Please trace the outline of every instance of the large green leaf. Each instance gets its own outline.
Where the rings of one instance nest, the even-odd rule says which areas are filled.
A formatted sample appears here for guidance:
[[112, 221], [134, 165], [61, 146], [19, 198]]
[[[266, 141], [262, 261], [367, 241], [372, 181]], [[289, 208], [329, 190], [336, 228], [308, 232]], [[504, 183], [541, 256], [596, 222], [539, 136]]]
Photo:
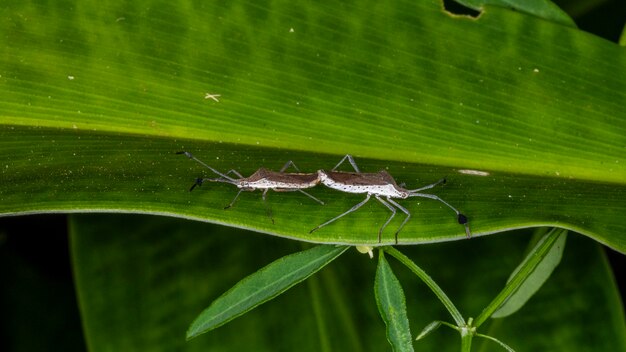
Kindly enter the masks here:
[[[0, 51], [0, 213], [121, 211], [163, 214], [227, 224], [314, 242], [376, 244], [376, 231], [390, 214], [381, 204], [374, 204], [310, 235], [307, 231], [359, 202], [361, 198], [319, 190], [314, 194], [328, 203], [323, 207], [298, 194], [270, 195], [275, 224], [269, 220], [258, 196], [245, 195], [233, 209], [222, 211], [236, 191], [222, 184], [189, 194], [186, 190], [204, 171], [173, 152], [187, 149], [223, 172], [234, 167], [246, 175], [262, 166], [277, 169], [289, 158], [306, 171], [332, 167], [344, 153], [355, 154], [363, 171], [389, 170], [400, 181], [415, 189], [447, 175], [450, 182], [436, 193], [468, 215], [475, 235], [541, 225], [555, 225], [582, 233], [626, 253], [625, 152], [626, 51], [616, 45], [577, 30], [503, 8], [487, 6], [478, 19], [455, 17], [444, 12], [439, 1], [335, 2], [248, 1], [170, 2], [144, 0], [123, 4], [114, 1], [6, 2], [1, 11], [0, 34], [5, 42]], [[415, 215], [399, 237], [402, 243], [442, 241], [465, 236], [451, 212], [432, 200], [402, 202]], [[400, 219], [395, 219], [383, 236], [389, 244]], [[468, 168], [490, 173], [484, 177], [466, 173]], [[220, 94], [214, 101], [205, 94]]]
[[[87, 215], [72, 216], [71, 227], [73, 262], [86, 339], [92, 352], [137, 350], [156, 351], [294, 351], [338, 350], [343, 351], [384, 351], [390, 349], [385, 337], [385, 327], [378, 313], [373, 290], [376, 261], [351, 249], [304, 283], [237, 319], [192, 341], [185, 342], [185, 331], [199, 311], [245, 276], [280, 257], [302, 250], [298, 243], [268, 236], [256, 236], [214, 225], [163, 218], [133, 216]], [[624, 316], [614, 282], [600, 246], [581, 236], [570, 234], [563, 260], [543, 287], [515, 314], [502, 319], [488, 320], [478, 331], [498, 338], [518, 351], [621, 351], [626, 349]], [[443, 289], [466, 317], [476, 316], [502, 288], [508, 277], [523, 258], [530, 236], [519, 234], [404, 248], [400, 249], [422, 267]], [[389, 259], [405, 291], [407, 311], [412, 331], [419, 331], [433, 320], [452, 321], [449, 314], [435, 295], [409, 270], [394, 259]], [[414, 344], [417, 351], [459, 351], [460, 341], [458, 332], [441, 328]], [[475, 350], [502, 351], [492, 342], [474, 339]]]

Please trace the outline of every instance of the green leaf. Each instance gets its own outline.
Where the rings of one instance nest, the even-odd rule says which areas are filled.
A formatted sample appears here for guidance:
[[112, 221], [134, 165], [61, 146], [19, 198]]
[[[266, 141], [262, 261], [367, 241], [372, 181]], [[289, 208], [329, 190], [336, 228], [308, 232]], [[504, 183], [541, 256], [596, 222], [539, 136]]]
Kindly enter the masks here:
[[392, 346], [394, 351], [413, 351], [412, 341], [408, 318], [407, 317], [406, 302], [403, 290], [399, 282], [385, 258], [383, 250], [379, 251], [379, 258], [378, 267], [375, 280], [375, 290], [376, 302], [382, 318], [387, 328], [387, 339]]
[[[346, 152], [355, 155], [363, 171], [387, 170], [399, 181], [414, 189], [448, 176], [448, 185], [433, 191], [468, 216], [475, 236], [549, 224], [581, 233], [626, 253], [626, 158], [626, 113], [621, 102], [626, 101], [626, 53], [621, 47], [583, 32], [501, 7], [491, 7], [477, 19], [454, 17], [442, 11], [440, 1], [367, 1], [342, 4], [244, 1], [206, 2], [139, 0], [128, 5], [90, 0], [52, 5], [42, 0], [9, 2], [2, 8], [0, 66], [0, 214], [9, 215], [49, 212], [126, 212], [158, 214], [213, 222], [311, 242], [377, 245], [376, 233], [390, 214], [381, 204], [370, 205], [310, 235], [309, 230], [351, 207], [363, 198], [319, 189], [311, 191], [328, 204], [322, 207], [299, 194], [273, 194], [267, 199], [276, 223], [271, 223], [259, 198], [245, 193], [234, 209], [222, 210], [237, 191], [227, 185], [210, 185], [192, 193], [186, 192], [196, 177], [210, 174], [174, 152], [186, 149], [219, 170], [236, 169], [248, 176], [260, 167], [277, 169], [291, 159], [305, 172], [332, 167]], [[428, 243], [462, 238], [465, 234], [450, 211], [435, 201], [410, 199], [402, 202], [414, 215], [400, 235], [401, 243]], [[393, 233], [403, 219], [398, 215], [383, 234], [384, 244], [393, 242]], [[205, 95], [219, 93], [218, 103]]]
[[[277, 351], [322, 351], [318, 326], [323, 322], [331, 348], [338, 351], [384, 351], [390, 349], [385, 336], [385, 327], [377, 308], [372, 283], [377, 263], [351, 249], [305, 282], [212, 332], [185, 343], [185, 331], [198, 312], [242, 278], [278, 258], [302, 249], [299, 243], [220, 226], [163, 217], [118, 215], [74, 215], [70, 222], [73, 264], [84, 332], [90, 351]], [[488, 320], [478, 331], [497, 338], [518, 351], [577, 350], [626, 351], [625, 322], [618, 291], [601, 246], [582, 236], [569, 234], [562, 261], [547, 282], [517, 314], [506, 318]], [[403, 246], [402, 251], [430, 274], [464, 314], [474, 315], [481, 311], [501, 289], [510, 274], [523, 259], [531, 231], [518, 232], [509, 235], [420, 246]], [[408, 270], [397, 270], [396, 276], [403, 284], [408, 307], [418, 307], [407, 312], [410, 323], [418, 330], [435, 320], [450, 319], [448, 312], [435, 295]], [[459, 352], [459, 333], [439, 329], [420, 341], [415, 349], [426, 351]], [[474, 349], [482, 351], [503, 351], [491, 342], [473, 339]], [[319, 280], [319, 303], [314, 303], [311, 280]]]
[[[602, 246], [592, 246], [573, 234], [568, 234], [567, 249], [563, 255], [562, 263], [558, 266], [551, 277], [530, 301], [526, 303], [518, 313], [507, 318], [491, 320], [481, 332], [497, 338], [518, 351], [558, 350], [587, 351], [599, 350], [616, 351], [626, 349], [626, 324], [624, 317], [623, 305], [607, 260]], [[567, 336], [582, 336], [581, 340], [566, 347], [555, 347], [560, 343], [556, 340]], [[491, 351], [501, 351], [500, 346], [489, 347], [493, 343], [485, 342], [482, 346], [476, 345], [478, 350]], [[603, 280], [607, 280], [595, 293], [591, 287]], [[578, 290], [586, 291], [586, 298], [578, 297]], [[533, 329], [539, 327], [542, 331], [535, 333], [527, 333]], [[546, 325], [545, 321], [553, 319], [554, 323]], [[588, 327], [590, 323], [599, 325]], [[590, 331], [596, 331], [597, 335]]]
[[552, 271], [560, 261], [565, 242], [565, 238], [567, 231], [556, 228], [545, 234], [520, 265], [516, 268], [503, 289], [481, 313], [474, 321], [474, 326], [478, 327], [488, 318], [494, 315], [497, 310], [504, 309], [498, 316], [503, 317], [512, 314], [523, 306], [526, 302], [541, 286], [550, 275]]
[[[527, 275], [517, 288], [491, 316], [493, 318], [501, 318], [512, 314], [519, 310], [541, 287], [548, 279], [561, 260], [568, 232], [555, 229], [543, 236], [529, 253], [522, 263], [514, 271], [507, 282], [507, 286], [520, 275]], [[546, 241], [551, 241], [555, 241], [547, 248], [547, 252], [542, 251], [542, 247], [546, 246]], [[535, 262], [533, 267], [533, 260]]]
[[437, 329], [442, 325], [442, 321], [434, 321], [429, 324], [423, 328], [423, 329], [418, 335], [415, 339], [416, 341], [424, 338]]
[[189, 328], [187, 335], [188, 340], [216, 328], [268, 301], [309, 277], [342, 254], [349, 247], [343, 246], [321, 245], [310, 249], [281, 258], [243, 279], [228, 291], [218, 298], [196, 318]]

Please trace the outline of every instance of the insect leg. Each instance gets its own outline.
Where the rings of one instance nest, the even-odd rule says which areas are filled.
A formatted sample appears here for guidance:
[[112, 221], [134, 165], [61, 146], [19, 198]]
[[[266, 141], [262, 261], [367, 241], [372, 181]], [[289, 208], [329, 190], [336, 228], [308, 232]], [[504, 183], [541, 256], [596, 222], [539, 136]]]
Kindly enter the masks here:
[[[378, 235], [378, 242], [381, 243], [381, 236], [384, 229], [390, 222], [396, 214], [396, 209], [377, 195], [374, 197], [378, 200], [390, 210], [393, 211], [391, 215], [379, 230]], [[396, 243], [397, 245], [397, 240]]]
[[229, 170], [229, 171], [225, 173], [225, 175], [229, 175], [231, 173], [236, 175], [237, 177], [242, 178], [244, 177], [237, 171], [233, 169]]
[[272, 211], [269, 205], [266, 201], [266, 194], [268, 193], [269, 189], [270, 188], [268, 188], [264, 190], [262, 194], [263, 203], [264, 203], [266, 209], [266, 213], [268, 217], [269, 217], [273, 224], [275, 223], [273, 217]]
[[398, 234], [402, 229], [408, 221], [410, 219], [411, 215], [408, 210], [393, 200], [387, 197], [387, 201], [394, 205], [399, 209], [404, 212], [407, 216], [396, 231], [395, 234], [395, 243], [398, 244]]
[[370, 194], [367, 194], [366, 198], [361, 202], [357, 204], [347, 211], [336, 217], [318, 226], [310, 231], [309, 233], [311, 233], [317, 230], [322, 227], [327, 225], [348, 214], [355, 211], [368, 202], [370, 198]]
[[446, 178], [443, 178], [438, 181], [434, 183], [414, 190], [409, 190], [409, 192], [419, 192], [423, 190], [430, 189], [440, 184], [445, 184], [446, 182]]
[[200, 178], [196, 178], [196, 180], [194, 184], [190, 187], [189, 192], [193, 191], [193, 189], [197, 186], [201, 186], [205, 180], [206, 179]]
[[318, 199], [310, 194], [306, 192], [301, 189], [297, 188], [273, 188], [274, 191], [279, 192], [293, 192], [297, 191], [303, 194], [317, 202], [323, 205], [325, 204], [324, 202]]
[[302, 190], [298, 189], [297, 191], [304, 194], [315, 201], [323, 205], [324, 205], [324, 202], [320, 200], [308, 193]]
[[237, 200], [239, 196], [244, 190], [242, 187], [238, 192], [235, 197], [228, 206], [227, 206], [223, 209], [227, 209], [233, 206], [236, 201]]
[[466, 234], [468, 238], [471, 237], [471, 232], [468, 224], [468, 220], [466, 216], [460, 212], [455, 208], [436, 195], [420, 193], [411, 193], [410, 196], [413, 197], [421, 197], [433, 199], [438, 201], [444, 204], [454, 211], [457, 215], [457, 220], [459, 224], [464, 225]]
[[292, 162], [294, 161], [289, 160], [281, 169], [280, 171], [281, 173], [285, 171], [289, 166], [292, 166], [296, 171], [300, 172], [299, 168]]
[[189, 191], [191, 191], [197, 186], [201, 186], [204, 182], [208, 181], [213, 182], [217, 182], [232, 183], [231, 181], [220, 177], [221, 178], [196, 178], [196, 180], [194, 184], [192, 186]]
[[360, 173], [360, 171], [353, 158], [350, 154], [348, 154], [344, 156], [344, 158], [330, 171], [334, 171], [347, 159], [353, 167], [356, 172], [359, 173]]

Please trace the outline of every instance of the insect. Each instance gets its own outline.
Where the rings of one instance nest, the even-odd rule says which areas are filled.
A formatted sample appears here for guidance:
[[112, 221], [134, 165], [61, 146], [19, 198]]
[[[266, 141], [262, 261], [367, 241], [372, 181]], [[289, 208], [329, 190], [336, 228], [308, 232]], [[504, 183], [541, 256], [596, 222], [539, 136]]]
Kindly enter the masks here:
[[[278, 192], [286, 192], [297, 191], [307, 196], [317, 202], [323, 205], [323, 202], [302, 189], [311, 188], [319, 184], [319, 177], [318, 173], [286, 173], [285, 170], [290, 166], [299, 171], [297, 167], [292, 161], [288, 161], [279, 172], [274, 171], [264, 168], [260, 168], [249, 177], [243, 177], [240, 173], [235, 170], [230, 170], [224, 174], [220, 172], [198, 159], [189, 152], [182, 151], [175, 154], [183, 154], [189, 158], [197, 162], [219, 176], [218, 178], [197, 178], [195, 182], [190, 189], [191, 192], [196, 186], [200, 186], [206, 181], [227, 183], [232, 184], [238, 187], [239, 191], [229, 205], [223, 209], [227, 209], [234, 205], [240, 194], [245, 191], [263, 190], [262, 198], [265, 202], [267, 192], [271, 189]], [[239, 178], [234, 178], [228, 175], [233, 174]]]
[[[417, 189], [409, 190], [399, 186], [391, 175], [387, 172], [383, 170], [376, 173], [361, 173], [352, 156], [347, 154], [331, 171], [319, 170], [318, 173], [320, 182], [329, 188], [349, 193], [366, 193], [366, 198], [345, 212], [311, 230], [310, 233], [319, 229], [358, 209], [370, 200], [373, 196], [393, 213], [391, 215], [378, 231], [378, 242], [381, 243], [381, 236], [383, 231], [396, 214], [396, 209], [400, 210], [407, 215], [395, 233], [395, 242], [398, 243], [398, 234], [411, 217], [409, 211], [394, 200], [392, 198], [403, 199], [411, 197], [421, 197], [433, 199], [442, 203], [451, 209], [456, 213], [458, 223], [464, 225], [467, 237], [471, 237], [471, 233], [469, 227], [467, 217], [461, 213], [455, 208], [438, 196], [421, 192], [446, 182], [445, 178], [434, 183]], [[347, 160], [348, 160], [356, 172], [344, 172], [335, 170]]]

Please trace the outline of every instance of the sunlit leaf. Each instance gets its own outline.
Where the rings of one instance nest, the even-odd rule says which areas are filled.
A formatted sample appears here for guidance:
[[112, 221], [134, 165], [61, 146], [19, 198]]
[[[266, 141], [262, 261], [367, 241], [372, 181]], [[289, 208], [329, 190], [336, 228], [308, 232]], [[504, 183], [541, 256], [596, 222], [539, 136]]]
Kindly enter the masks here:
[[[332, 167], [346, 152], [355, 155], [362, 171], [388, 170], [399, 182], [415, 189], [447, 176], [449, 183], [432, 191], [467, 215], [475, 236], [519, 228], [551, 225], [582, 233], [626, 253], [626, 153], [626, 113], [621, 102], [626, 101], [626, 52], [617, 45], [572, 28], [498, 6], [489, 6], [476, 20], [447, 14], [439, 1], [366, 1], [342, 4], [244, 1], [170, 2], [143, 0], [129, 4], [90, 1], [56, 6], [43, 2], [9, 2], [2, 8], [0, 72], [0, 213], [7, 215], [47, 212], [126, 212], [160, 214], [226, 224], [271, 234], [320, 243], [377, 244], [376, 232], [389, 216], [388, 208], [373, 203], [310, 235], [309, 230], [358, 203], [362, 198], [321, 189], [311, 192], [327, 203], [323, 207], [298, 193], [270, 195], [266, 206], [256, 197], [245, 193], [233, 209], [223, 210], [237, 191], [227, 185], [208, 185], [190, 194], [187, 190], [197, 176], [212, 175], [174, 152], [186, 149], [222, 172], [235, 168], [248, 176], [261, 166], [276, 170], [291, 159], [305, 172]], [[432, 200], [401, 200], [413, 215], [399, 237], [401, 243], [423, 243], [463, 238], [464, 231], [448, 208]], [[393, 234], [402, 220], [401, 213], [383, 233], [383, 243], [393, 243]], [[270, 221], [266, 207], [270, 206], [275, 222]]]

